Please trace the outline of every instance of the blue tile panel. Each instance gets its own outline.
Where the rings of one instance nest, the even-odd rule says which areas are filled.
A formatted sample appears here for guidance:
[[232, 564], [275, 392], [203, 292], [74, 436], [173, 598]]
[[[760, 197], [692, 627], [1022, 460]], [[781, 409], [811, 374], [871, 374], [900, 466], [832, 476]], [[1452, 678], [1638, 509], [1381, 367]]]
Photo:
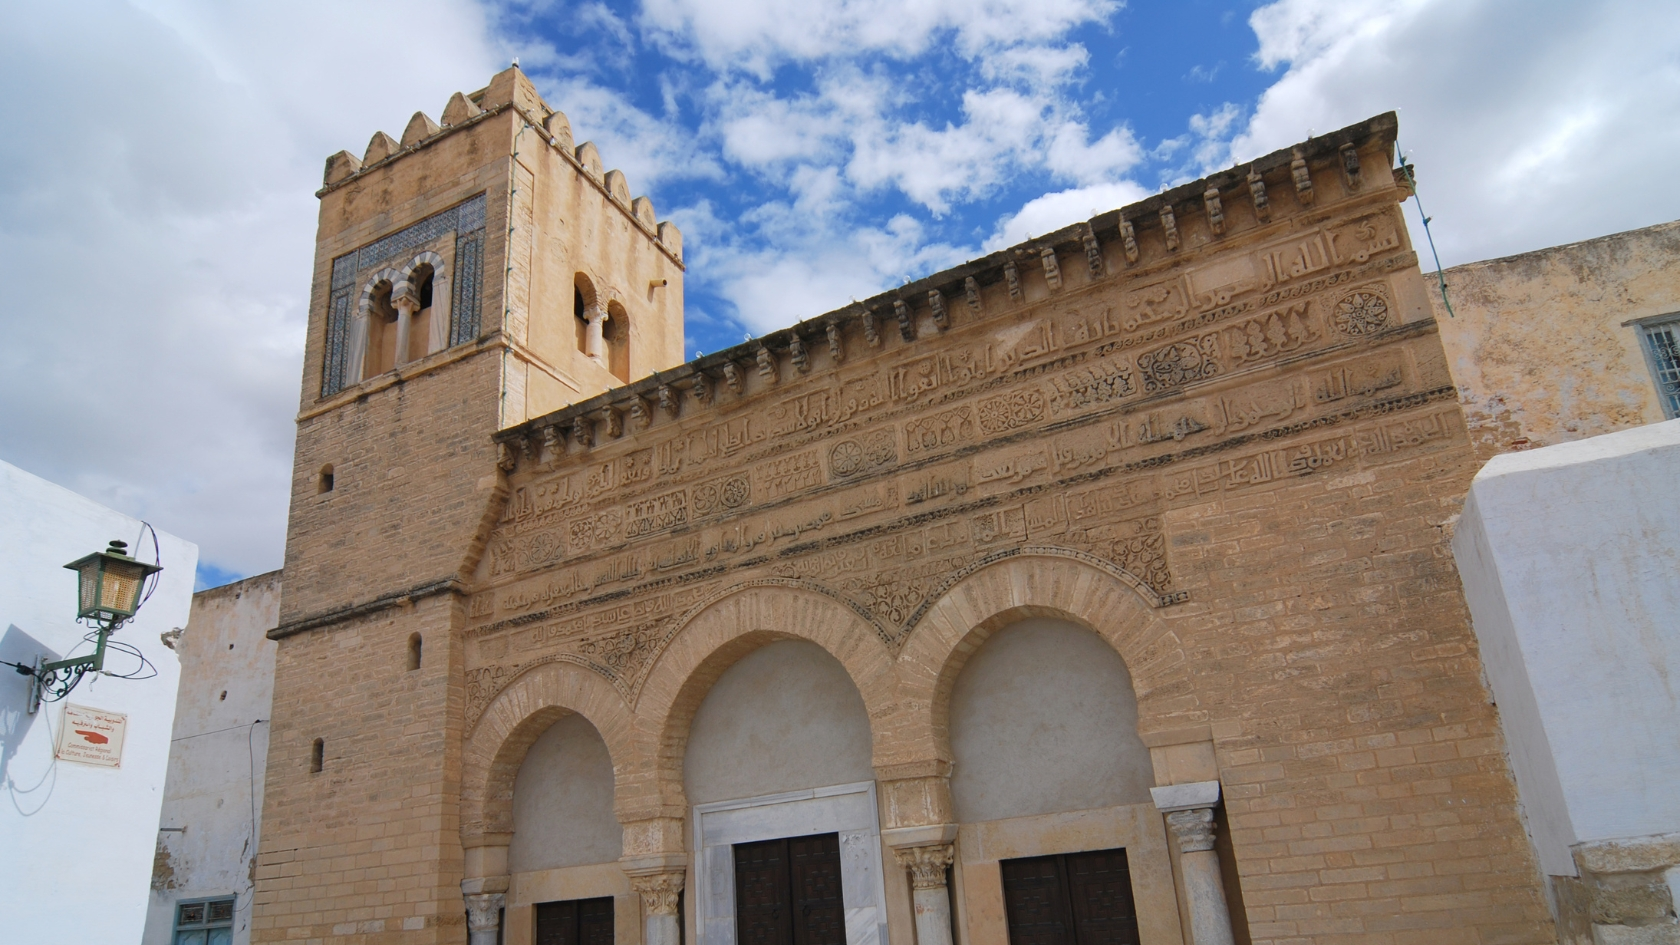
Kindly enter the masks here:
[[333, 260], [321, 397], [329, 396], [358, 380], [345, 377], [348, 354], [349, 329], [356, 290], [365, 274], [378, 267], [407, 261], [417, 247], [423, 246], [450, 232], [456, 233], [456, 250], [453, 305], [449, 337], [451, 346], [476, 339], [480, 329], [480, 302], [482, 294], [482, 261], [486, 198], [483, 193]]

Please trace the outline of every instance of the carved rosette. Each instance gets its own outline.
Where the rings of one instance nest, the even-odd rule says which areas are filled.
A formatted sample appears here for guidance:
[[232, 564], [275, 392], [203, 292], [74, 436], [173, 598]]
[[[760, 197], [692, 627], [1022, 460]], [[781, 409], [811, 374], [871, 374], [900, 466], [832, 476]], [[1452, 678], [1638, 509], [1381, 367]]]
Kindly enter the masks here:
[[1361, 335], [1374, 333], [1386, 327], [1388, 320], [1388, 304], [1382, 297], [1374, 292], [1360, 291], [1348, 296], [1338, 303], [1330, 318], [1338, 330], [1350, 335]]
[[1214, 813], [1211, 808], [1196, 808], [1171, 812], [1166, 815], [1167, 823], [1179, 845], [1181, 853], [1188, 853], [1210, 851], [1214, 849], [1215, 840]]
[[684, 887], [685, 875], [681, 870], [630, 876], [632, 888], [640, 895], [645, 914], [673, 916], [677, 915], [677, 899]]
[[954, 860], [954, 845], [948, 843], [898, 849], [894, 851], [898, 863], [910, 873], [912, 884], [915, 889], [943, 888], [946, 884], [946, 872]]

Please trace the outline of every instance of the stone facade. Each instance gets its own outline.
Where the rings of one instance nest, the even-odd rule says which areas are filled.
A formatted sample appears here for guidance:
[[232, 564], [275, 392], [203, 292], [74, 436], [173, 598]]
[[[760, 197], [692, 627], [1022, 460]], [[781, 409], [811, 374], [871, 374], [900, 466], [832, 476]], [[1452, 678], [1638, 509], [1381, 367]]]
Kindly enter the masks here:
[[1639, 323], [1680, 312], [1680, 221], [1571, 244], [1459, 266], [1444, 272], [1452, 314], [1433, 293], [1436, 318], [1475, 446], [1483, 458], [1508, 450], [1546, 446], [1664, 420], [1665, 414], [1647, 357]]
[[[520, 129], [555, 123], [515, 70], [472, 99], [485, 112], [325, 189], [282, 614], [254, 941], [459, 942], [530, 941], [532, 897], [639, 899], [642, 927], [617, 927], [620, 945], [713, 941], [695, 890], [711, 812], [684, 793], [688, 733], [714, 682], [751, 651], [787, 638], [812, 642], [844, 666], [867, 716], [873, 782], [818, 788], [801, 813], [873, 850], [846, 875], [885, 877], [852, 941], [1004, 942], [999, 860], [1118, 847], [1130, 850], [1143, 942], [1539, 942], [1554, 936], [1446, 539], [1477, 462], [1398, 203], [1408, 194], [1392, 168], [1395, 117], [1384, 115], [685, 365], [659, 347], [625, 385], [570, 390], [571, 404], [545, 413], [518, 391], [519, 332], [539, 336], [592, 231], [545, 232], [545, 195], [595, 179], [570, 150], [536, 141], [543, 169], [528, 180]], [[1113, 807], [961, 823], [952, 804], [952, 690], [987, 639], [1029, 618], [1053, 618], [1097, 634], [1125, 663], [1152, 784], [1184, 790]], [[321, 399], [332, 260], [485, 191], [485, 272], [510, 275], [485, 281], [481, 337]], [[591, 722], [610, 754], [621, 860], [543, 873], [509, 873], [516, 780], [528, 750], [556, 721], [574, 712]], [[635, 280], [665, 278], [629, 320], [680, 339], [679, 262], [664, 228], [637, 226]], [[417, 633], [425, 662], [405, 671], [402, 656]], [[842, 795], [878, 814], [859, 827]]]

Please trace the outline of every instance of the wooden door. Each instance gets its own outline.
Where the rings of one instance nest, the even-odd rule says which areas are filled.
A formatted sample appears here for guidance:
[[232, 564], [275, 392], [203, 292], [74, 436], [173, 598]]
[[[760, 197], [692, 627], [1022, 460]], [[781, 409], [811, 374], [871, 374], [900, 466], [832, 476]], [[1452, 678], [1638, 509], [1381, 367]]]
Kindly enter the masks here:
[[1010, 945], [1139, 945], [1136, 911], [1125, 850], [1112, 850], [1006, 860], [1001, 863]]
[[535, 906], [535, 945], [614, 945], [614, 901], [611, 896], [591, 899], [540, 903]]
[[737, 945], [846, 945], [838, 840], [837, 833], [789, 838], [734, 845], [733, 850], [735, 868]]

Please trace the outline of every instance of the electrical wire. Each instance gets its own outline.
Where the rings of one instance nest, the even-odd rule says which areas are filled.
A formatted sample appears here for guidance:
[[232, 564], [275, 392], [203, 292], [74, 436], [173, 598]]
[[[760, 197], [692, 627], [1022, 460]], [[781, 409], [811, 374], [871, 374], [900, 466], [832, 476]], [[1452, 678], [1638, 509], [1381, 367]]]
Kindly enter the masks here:
[[[254, 848], [257, 817], [254, 796], [254, 746], [253, 739], [255, 725], [265, 723], [270, 720], [256, 719], [247, 728], [248, 756], [248, 795], [250, 807], [250, 815], [248, 836], [245, 852], [254, 858], [257, 854]], [[244, 902], [244, 906], [236, 907], [236, 911], [243, 911], [253, 905], [254, 881], [254, 869], [247, 873], [252, 877], [248, 882], [245, 895], [236, 898]]]
[[135, 553], [139, 552], [141, 543], [148, 531], [151, 535], [154, 554], [153, 564], [159, 567], [159, 571], [154, 571], [147, 579], [147, 586], [139, 604], [136, 605], [136, 610], [145, 603], [156, 589], [160, 581], [161, 567], [161, 553], [157, 533], [154, 527], [142, 519], [140, 533], [136, 539], [134, 547]]
[[[1432, 254], [1437, 265], [1438, 288], [1449, 317], [1456, 317], [1447, 295], [1447, 286], [1440, 258], [1434, 242], [1430, 225], [1432, 219], [1423, 210], [1415, 177], [1403, 149], [1401, 149], [1400, 166], [1406, 177], [1413, 194]], [[1398, 149], [1398, 140], [1395, 145]]]

